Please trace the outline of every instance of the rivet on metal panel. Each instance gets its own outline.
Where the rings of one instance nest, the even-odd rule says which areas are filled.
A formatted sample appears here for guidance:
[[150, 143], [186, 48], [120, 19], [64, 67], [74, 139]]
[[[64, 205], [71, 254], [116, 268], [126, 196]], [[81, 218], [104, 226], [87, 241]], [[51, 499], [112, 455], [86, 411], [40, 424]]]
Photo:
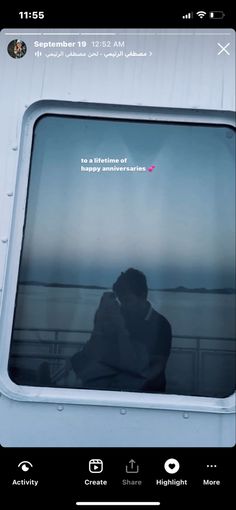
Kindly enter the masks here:
[[1, 242], [3, 243], [7, 243], [8, 242], [8, 238], [1, 238]]
[[12, 149], [13, 151], [17, 151], [18, 150], [18, 146], [13, 146]]
[[183, 414], [183, 418], [186, 419], [190, 418], [189, 417], [189, 413], [185, 412]]
[[124, 415], [127, 414], [127, 410], [123, 408], [121, 409], [120, 410], [120, 414]]
[[63, 411], [64, 410], [64, 406], [62, 405], [58, 405], [57, 408], [58, 411]]

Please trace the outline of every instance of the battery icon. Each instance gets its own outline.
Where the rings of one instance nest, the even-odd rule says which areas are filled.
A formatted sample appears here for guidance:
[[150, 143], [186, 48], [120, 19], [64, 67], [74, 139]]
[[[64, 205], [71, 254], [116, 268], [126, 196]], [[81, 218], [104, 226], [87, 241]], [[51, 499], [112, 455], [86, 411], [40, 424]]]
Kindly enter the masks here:
[[223, 19], [225, 17], [225, 13], [222, 11], [211, 11], [209, 14], [210, 19]]

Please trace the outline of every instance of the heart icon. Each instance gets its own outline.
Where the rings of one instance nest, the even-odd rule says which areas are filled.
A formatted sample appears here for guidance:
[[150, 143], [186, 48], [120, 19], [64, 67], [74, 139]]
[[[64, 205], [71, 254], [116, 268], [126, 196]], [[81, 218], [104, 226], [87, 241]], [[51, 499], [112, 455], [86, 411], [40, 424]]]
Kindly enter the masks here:
[[152, 172], [156, 166], [154, 165], [153, 165], [149, 167], [148, 170], [150, 172]]
[[180, 465], [178, 461], [179, 460], [173, 459], [175, 458], [171, 458], [165, 461], [164, 468], [167, 473], [171, 474], [175, 474], [180, 469]]

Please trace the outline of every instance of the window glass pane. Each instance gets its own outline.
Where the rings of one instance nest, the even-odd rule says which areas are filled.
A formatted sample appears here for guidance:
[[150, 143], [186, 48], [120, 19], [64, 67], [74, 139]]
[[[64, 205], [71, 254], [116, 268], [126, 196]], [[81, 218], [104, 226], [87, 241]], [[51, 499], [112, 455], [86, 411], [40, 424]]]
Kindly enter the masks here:
[[[99, 119], [46, 115], [35, 123], [25, 225], [9, 363], [9, 374], [17, 384], [31, 385], [215, 396], [227, 396], [234, 390], [235, 306], [235, 136], [232, 128], [205, 125]], [[146, 300], [146, 280], [149, 292]]]

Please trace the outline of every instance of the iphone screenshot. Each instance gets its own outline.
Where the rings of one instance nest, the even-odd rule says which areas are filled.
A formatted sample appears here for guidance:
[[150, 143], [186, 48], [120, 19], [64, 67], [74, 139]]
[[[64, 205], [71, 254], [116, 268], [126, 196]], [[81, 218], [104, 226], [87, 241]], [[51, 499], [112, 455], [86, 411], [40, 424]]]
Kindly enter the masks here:
[[0, 28], [0, 427], [0, 496], [10, 508], [58, 508], [63, 510], [116, 508], [205, 508], [209, 499], [213, 508], [233, 508], [233, 476], [235, 460], [235, 329], [235, 29], [232, 9], [223, 6], [211, 10], [168, 7], [154, 10], [144, 6], [131, 15], [113, 5], [107, 10], [82, 12], [79, 7], [36, 9], [31, 2], [32, 9], [12, 8], [2, 16]]

